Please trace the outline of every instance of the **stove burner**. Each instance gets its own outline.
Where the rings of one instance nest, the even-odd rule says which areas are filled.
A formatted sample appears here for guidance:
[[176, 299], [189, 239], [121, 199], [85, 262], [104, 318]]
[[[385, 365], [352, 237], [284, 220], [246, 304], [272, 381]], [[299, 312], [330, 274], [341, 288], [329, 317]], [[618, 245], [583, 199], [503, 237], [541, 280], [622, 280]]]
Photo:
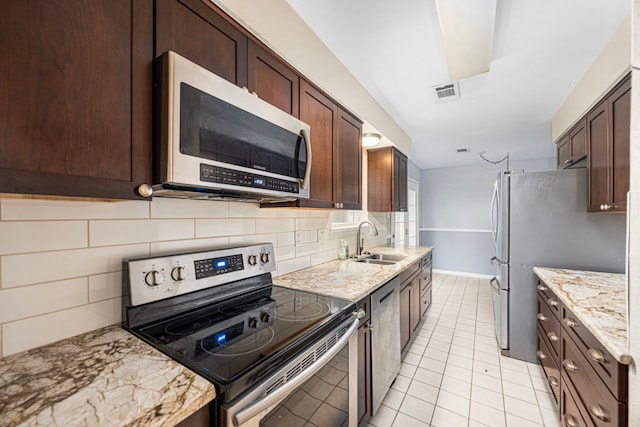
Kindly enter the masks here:
[[330, 308], [328, 304], [322, 301], [313, 301], [304, 305], [300, 308], [294, 308], [289, 304], [277, 305], [273, 314], [275, 318], [286, 321], [305, 321], [318, 319], [323, 317], [330, 313]]
[[252, 353], [268, 345], [273, 339], [275, 335], [274, 330], [270, 327], [265, 327], [252, 334], [239, 340], [233, 340], [227, 344], [218, 342], [214, 339], [204, 339], [200, 341], [200, 346], [203, 351], [215, 356], [237, 356]]
[[210, 318], [203, 317], [194, 319], [181, 320], [174, 322], [172, 322], [165, 327], [165, 332], [170, 335], [179, 336], [183, 336], [197, 331], [203, 329], [207, 327], [212, 323]]

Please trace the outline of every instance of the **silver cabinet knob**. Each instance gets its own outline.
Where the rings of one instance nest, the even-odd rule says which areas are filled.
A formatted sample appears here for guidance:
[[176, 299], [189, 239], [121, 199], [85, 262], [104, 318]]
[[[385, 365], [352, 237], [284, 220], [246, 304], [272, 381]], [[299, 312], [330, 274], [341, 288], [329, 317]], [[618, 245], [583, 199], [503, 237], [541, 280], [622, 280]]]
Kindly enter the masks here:
[[537, 315], [537, 319], [541, 321], [543, 321], [547, 320], [547, 317], [542, 313], [538, 313]]
[[605, 422], [609, 420], [609, 419], [605, 413], [604, 408], [600, 405], [597, 403], [590, 403], [588, 406], [588, 411], [596, 418], [600, 420]]
[[603, 364], [606, 362], [605, 358], [603, 354], [600, 350], [592, 348], [589, 348], [587, 352], [588, 356], [593, 360], [601, 364]]
[[551, 306], [556, 307], [558, 305], [558, 301], [554, 298], [549, 298], [547, 301], [547, 303]]
[[547, 332], [547, 337], [548, 337], [550, 341], [554, 342], [559, 340], [559, 337], [553, 332], [549, 332], [548, 334]]
[[547, 358], [547, 356], [540, 350], [538, 351], [537, 351], [536, 355], [539, 359], [543, 360]]
[[566, 360], [563, 360], [562, 365], [567, 371], [572, 372], [577, 372], [579, 369], [577, 365], [572, 361], [568, 359], [564, 359]]
[[563, 321], [564, 324], [569, 327], [574, 328], [578, 325], [577, 324], [575, 320], [570, 318], [564, 318]]

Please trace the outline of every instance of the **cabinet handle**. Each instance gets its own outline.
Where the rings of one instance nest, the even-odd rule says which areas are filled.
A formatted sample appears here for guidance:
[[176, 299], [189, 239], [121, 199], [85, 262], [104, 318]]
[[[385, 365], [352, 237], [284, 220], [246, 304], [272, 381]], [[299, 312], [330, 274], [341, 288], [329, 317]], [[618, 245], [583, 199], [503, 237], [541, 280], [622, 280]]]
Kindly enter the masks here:
[[559, 383], [558, 379], [552, 376], [550, 377], [549, 378], [549, 384], [554, 387], [556, 387], [560, 384]]
[[566, 360], [563, 360], [562, 365], [567, 371], [572, 372], [576, 372], [579, 370], [578, 366], [574, 364], [574, 362], [568, 359], [564, 359]]
[[536, 355], [539, 359], [543, 360], [547, 358], [547, 356], [540, 350], [536, 352]]
[[559, 338], [554, 332], [550, 332], [546, 334], [549, 339], [550, 340], [554, 342], [559, 340]]
[[544, 285], [540, 284], [538, 285], [537, 286], [537, 290], [543, 292], [547, 290], [547, 289]]
[[605, 358], [603, 354], [600, 350], [591, 348], [588, 349], [588, 354], [591, 359], [601, 364], [603, 364], [606, 362]]
[[564, 164], [568, 164], [572, 161], [570, 159], [566, 159], [564, 162]]
[[577, 324], [576, 321], [570, 318], [564, 318], [563, 321], [564, 324], [569, 327], [574, 328], [578, 325]]
[[603, 204], [601, 205], [600, 206], [600, 210], [603, 211], [609, 211], [614, 206], [607, 204]]
[[540, 321], [546, 321], [547, 319], [547, 317], [542, 313], [538, 313], [537, 315], [537, 319]]
[[591, 414], [592, 415], [598, 419], [605, 422], [608, 421], [608, 417], [606, 415], [602, 406], [597, 403], [591, 403], [588, 405], [588, 409]]
[[558, 305], [558, 301], [554, 298], [549, 298], [547, 301], [550, 306], [556, 307]]
[[565, 414], [564, 417], [564, 425], [567, 427], [580, 427], [576, 419], [570, 414]]

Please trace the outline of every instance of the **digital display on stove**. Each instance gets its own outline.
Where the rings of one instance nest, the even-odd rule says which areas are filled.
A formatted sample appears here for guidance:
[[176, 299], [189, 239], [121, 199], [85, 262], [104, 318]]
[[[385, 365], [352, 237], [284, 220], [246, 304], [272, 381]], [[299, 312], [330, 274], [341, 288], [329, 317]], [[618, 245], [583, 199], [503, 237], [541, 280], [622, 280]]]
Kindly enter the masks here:
[[242, 254], [238, 254], [236, 255], [194, 261], [194, 268], [196, 279], [201, 279], [235, 271], [243, 270], [244, 268]]

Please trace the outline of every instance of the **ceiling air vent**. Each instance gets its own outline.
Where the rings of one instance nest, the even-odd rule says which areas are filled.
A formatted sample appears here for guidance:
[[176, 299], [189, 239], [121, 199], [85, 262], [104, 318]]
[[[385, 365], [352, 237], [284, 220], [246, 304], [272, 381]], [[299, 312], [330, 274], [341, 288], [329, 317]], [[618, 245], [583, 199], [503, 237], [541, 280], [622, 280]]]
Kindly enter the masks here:
[[457, 81], [453, 81], [455, 82], [451, 82], [438, 85], [432, 87], [435, 97], [436, 103], [440, 103], [449, 102], [460, 98], [459, 90]]

